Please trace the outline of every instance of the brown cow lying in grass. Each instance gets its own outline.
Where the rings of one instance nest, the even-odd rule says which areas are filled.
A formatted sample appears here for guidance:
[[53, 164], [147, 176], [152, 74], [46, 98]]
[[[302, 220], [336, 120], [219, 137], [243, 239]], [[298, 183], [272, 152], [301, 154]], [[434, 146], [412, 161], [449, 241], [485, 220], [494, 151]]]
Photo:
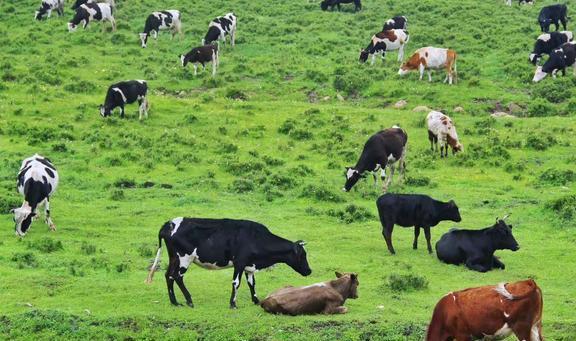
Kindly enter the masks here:
[[336, 272], [337, 279], [302, 287], [294, 287], [290, 286], [280, 289], [266, 297], [261, 303], [262, 308], [268, 312], [272, 313], [293, 315], [312, 314], [343, 314], [347, 312], [347, 308], [343, 306], [347, 298], [358, 299], [357, 288], [359, 284], [357, 273], [343, 273]]

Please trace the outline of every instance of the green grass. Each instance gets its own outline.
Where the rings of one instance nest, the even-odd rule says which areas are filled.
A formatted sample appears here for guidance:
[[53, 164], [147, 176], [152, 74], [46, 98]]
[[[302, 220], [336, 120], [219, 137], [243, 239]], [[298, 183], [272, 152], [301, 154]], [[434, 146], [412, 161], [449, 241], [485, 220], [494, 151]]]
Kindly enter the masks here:
[[[201, 338], [212, 339], [334, 340], [341, 339], [420, 340], [438, 299], [449, 291], [534, 277], [544, 292], [544, 334], [548, 340], [574, 340], [576, 333], [574, 270], [575, 239], [574, 179], [575, 79], [571, 76], [530, 84], [533, 68], [526, 60], [539, 29], [535, 19], [541, 5], [505, 7], [503, 1], [364, 1], [363, 12], [320, 12], [318, 2], [288, 0], [280, 3], [237, 0], [184, 3], [173, 1], [117, 1], [118, 32], [101, 32], [98, 22], [88, 30], [68, 34], [65, 23], [73, 16], [67, 7], [65, 17], [34, 23], [31, 17], [39, 2], [7, 0], [0, 3], [0, 178], [0, 220], [4, 237], [0, 242], [0, 338], [13, 339]], [[173, 308], [169, 303], [161, 269], [152, 285], [143, 284], [155, 250], [159, 227], [170, 218], [184, 216], [244, 218], [261, 222], [283, 238], [306, 240], [312, 276], [303, 278], [284, 265], [256, 274], [259, 297], [285, 285], [304, 285], [332, 278], [335, 270], [359, 272], [359, 299], [347, 302], [349, 313], [342, 316], [285, 317], [268, 315], [251, 303], [246, 282], [241, 285], [237, 310], [228, 310], [232, 270], [210, 271], [192, 267], [184, 279], [194, 298], [195, 308]], [[498, 252], [507, 270], [481, 274], [441, 263], [423, 249], [411, 250], [413, 230], [397, 227], [392, 237], [398, 255], [388, 255], [374, 203], [380, 193], [367, 178], [350, 193], [342, 193], [344, 167], [355, 163], [365, 141], [375, 131], [398, 123], [409, 132], [407, 184], [392, 183], [392, 193], [425, 193], [442, 200], [454, 199], [460, 207], [463, 228], [483, 228], [509, 212], [520, 252]], [[435, 73], [433, 83], [418, 82], [416, 73], [399, 79], [395, 52], [372, 67], [357, 64], [358, 52], [389, 16], [407, 14], [411, 38], [406, 54], [429, 44], [458, 50], [459, 85], [450, 87], [441, 83], [443, 76]], [[51, 234], [40, 219], [22, 241], [14, 236], [10, 209], [22, 201], [15, 189], [15, 177], [22, 159], [36, 152], [52, 158], [62, 182], [50, 205], [57, 232]], [[237, 46], [223, 48], [218, 76], [213, 81], [207, 73], [194, 78], [191, 69], [181, 69], [178, 56], [200, 43], [210, 19], [232, 10], [239, 16]], [[97, 109], [110, 83], [126, 79], [148, 79], [151, 108], [149, 120], [138, 122], [136, 105], [127, 107], [127, 119], [101, 119]], [[423, 120], [426, 114], [411, 111], [417, 104], [445, 110], [456, 122], [465, 153], [444, 160], [430, 152]], [[174, 7], [183, 11], [184, 39], [171, 41], [166, 33], [142, 50], [137, 36], [149, 11]], [[487, 117], [496, 102], [522, 106], [521, 118], [494, 120]], [[455, 224], [443, 223], [432, 230], [433, 242]], [[391, 281], [418, 282], [408, 290], [394, 290]], [[405, 110], [394, 110], [390, 105], [401, 99], [409, 101]], [[248, 98], [243, 101], [227, 98], [240, 92]], [[464, 113], [452, 112], [455, 106], [464, 106]], [[312, 92], [319, 102], [308, 102]], [[168, 258], [164, 250], [161, 267]]]

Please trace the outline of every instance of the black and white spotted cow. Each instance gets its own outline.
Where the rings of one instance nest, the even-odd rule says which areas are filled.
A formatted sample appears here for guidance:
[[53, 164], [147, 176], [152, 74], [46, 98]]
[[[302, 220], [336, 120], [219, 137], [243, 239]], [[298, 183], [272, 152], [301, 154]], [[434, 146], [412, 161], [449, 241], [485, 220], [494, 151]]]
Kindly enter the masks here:
[[48, 19], [51, 15], [52, 10], [56, 10], [59, 16], [62, 16], [64, 13], [63, 8], [64, 10], [64, 0], [43, 0], [40, 6], [36, 12], [34, 18], [37, 20], [43, 20], [45, 15]]
[[83, 27], [85, 30], [91, 20], [98, 21], [110, 21], [113, 31], [117, 30], [115, 20], [112, 14], [112, 6], [107, 3], [102, 3], [88, 2], [81, 5], [77, 8], [74, 18], [68, 23], [68, 30], [71, 32], [75, 31], [79, 24], [83, 22]]
[[110, 116], [115, 108], [120, 106], [120, 116], [124, 118], [124, 106], [138, 101], [139, 105], [139, 119], [143, 119], [143, 116], [148, 117], [148, 102], [146, 97], [148, 88], [145, 80], [131, 80], [129, 81], [123, 81], [111, 85], [108, 89], [104, 104], [100, 106], [100, 112], [103, 117]]
[[210, 22], [209, 26], [208, 31], [202, 41], [202, 45], [210, 44], [214, 41], [222, 40], [225, 45], [226, 42], [226, 35], [230, 35], [230, 42], [231, 46], [235, 46], [235, 40], [237, 24], [237, 18], [235, 14], [231, 12], [223, 16], [216, 18]]
[[407, 28], [408, 20], [406, 16], [396, 16], [391, 19], [387, 20], [384, 24], [382, 31], [385, 31], [394, 29], [398, 29], [407, 30]]
[[205, 63], [212, 62], [212, 76], [216, 76], [216, 70], [219, 64], [219, 60], [218, 47], [212, 44], [194, 48], [185, 55], [180, 56], [182, 66], [185, 67], [188, 63], [192, 63], [194, 68], [194, 75], [197, 76], [197, 70], [198, 64], [202, 64], [203, 70], [205, 70]]
[[381, 54], [382, 61], [384, 60], [386, 52], [398, 50], [398, 61], [403, 61], [404, 49], [409, 40], [409, 34], [406, 30], [400, 29], [393, 29], [380, 32], [372, 36], [371, 40], [367, 47], [360, 51], [359, 62], [363, 63], [367, 61], [368, 58], [371, 54], [371, 65], [374, 65], [376, 54]]
[[50, 160], [37, 154], [28, 158], [23, 161], [17, 177], [17, 188], [20, 194], [24, 197], [24, 201], [21, 207], [13, 209], [15, 226], [15, 234], [22, 237], [26, 234], [37, 214], [37, 210], [40, 205], [44, 205], [45, 213], [45, 222], [49, 226], [50, 230], [55, 231], [55, 226], [50, 217], [49, 198], [54, 193], [57, 188], [59, 179], [58, 173]]
[[559, 29], [559, 22], [561, 22], [564, 30], [566, 30], [566, 25], [568, 20], [567, 13], [567, 8], [566, 4], [556, 4], [554, 5], [546, 6], [542, 8], [539, 14], [538, 19], [542, 32], [549, 32], [550, 25], [554, 24], [557, 32]]
[[320, 4], [321, 9], [325, 11], [330, 7], [330, 10], [334, 11], [334, 7], [338, 7], [337, 8], [339, 12], [341, 9], [341, 4], [349, 4], [354, 3], [355, 7], [355, 11], [360, 11], [362, 8], [361, 0], [323, 0]]
[[566, 68], [572, 66], [574, 67], [574, 74], [576, 77], [576, 46], [574, 42], [569, 42], [562, 45], [557, 49], [551, 52], [548, 60], [541, 66], [537, 66], [533, 79], [533, 82], [538, 82], [540, 81], [550, 74], [555, 78], [558, 71], [562, 71], [562, 75], [566, 75]]
[[535, 43], [534, 48], [532, 52], [529, 56], [529, 61], [535, 66], [540, 60], [543, 54], [550, 54], [554, 50], [558, 48], [563, 44], [567, 42], [571, 42], [573, 39], [573, 33], [570, 31], [563, 31], [559, 32], [553, 32], [541, 34], [537, 39]]
[[159, 31], [164, 30], [170, 30], [172, 34], [172, 39], [177, 33], [182, 35], [181, 24], [181, 13], [177, 10], [166, 10], [162, 11], [154, 12], [148, 16], [145, 23], [144, 32], [140, 33], [140, 39], [142, 44], [142, 48], [146, 48], [147, 38], [152, 34], [155, 40], [157, 38]]
[[[83, 4], [90, 3], [88, 2], [96, 3], [96, 1], [92, 0], [76, 0], [72, 6], [72, 9], [75, 10]], [[115, 0], [105, 0], [100, 2], [104, 2], [110, 4], [113, 9], [115, 9]]]
[[303, 276], [309, 276], [312, 271], [308, 264], [306, 252], [302, 241], [292, 242], [273, 234], [263, 225], [256, 222], [245, 220], [219, 219], [185, 218], [179, 217], [165, 223], [159, 232], [159, 245], [156, 257], [150, 271], [146, 282], [151, 283], [161, 256], [162, 238], [165, 242], [169, 257], [169, 263], [165, 274], [170, 302], [174, 305], [181, 305], [177, 302], [174, 292], [175, 281], [185, 298], [188, 306], [193, 307], [192, 297], [185, 286], [183, 276], [188, 269], [189, 265], [193, 263], [206, 269], [214, 270], [228, 268], [233, 268], [232, 293], [230, 299], [230, 308], [236, 308], [236, 301], [237, 291], [240, 285], [242, 273], [244, 273], [249, 286], [253, 303], [258, 305], [259, 301], [255, 289], [255, 272], [272, 266], [278, 263], [284, 263]]

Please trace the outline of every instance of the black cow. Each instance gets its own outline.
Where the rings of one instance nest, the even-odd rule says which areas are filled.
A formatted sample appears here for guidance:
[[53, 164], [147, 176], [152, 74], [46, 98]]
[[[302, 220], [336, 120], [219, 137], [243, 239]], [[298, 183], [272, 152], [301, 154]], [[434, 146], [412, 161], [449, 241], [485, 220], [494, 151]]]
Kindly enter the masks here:
[[564, 4], [558, 4], [547, 6], [542, 8], [539, 14], [538, 19], [542, 32], [549, 32], [550, 25], [553, 23], [555, 26], [557, 32], [559, 29], [559, 21], [561, 22], [564, 30], [566, 30], [566, 24], [568, 19], [567, 14], [567, 6]]
[[520, 248], [512, 233], [512, 225], [506, 225], [505, 219], [497, 219], [495, 225], [479, 230], [467, 230], [451, 229], [448, 233], [444, 234], [436, 244], [436, 251], [438, 259], [446, 263], [457, 265], [464, 263], [469, 269], [481, 272], [485, 272], [495, 268], [505, 269], [505, 265], [494, 255], [494, 251], [508, 249], [516, 252]]
[[[360, 178], [365, 177], [364, 172], [372, 172], [375, 184], [377, 183], [377, 178], [376, 171], [381, 170], [381, 179], [383, 183], [383, 191], [387, 191], [388, 187], [392, 180], [394, 173], [396, 161], [399, 161], [400, 171], [404, 176], [406, 147], [408, 137], [405, 131], [395, 125], [394, 127], [383, 130], [371, 136], [365, 144], [361, 155], [355, 166], [346, 168], [346, 181], [343, 190], [347, 192], [355, 185]], [[388, 165], [390, 169], [390, 173], [388, 179], [384, 182], [386, 175], [385, 169]]]
[[120, 116], [124, 118], [124, 106], [138, 101], [139, 105], [139, 120], [144, 116], [148, 117], [148, 102], [146, 98], [148, 88], [145, 80], [130, 80], [112, 84], [108, 89], [104, 104], [100, 106], [100, 112], [103, 117], [110, 116], [116, 107], [120, 107], [121, 111]]
[[59, 16], [62, 16], [64, 13], [63, 9], [64, 7], [64, 0], [43, 0], [40, 6], [36, 12], [34, 18], [37, 20], [42, 20], [44, 17], [49, 18], [51, 15], [52, 10], [56, 10]]
[[30, 227], [33, 219], [37, 216], [37, 207], [44, 205], [45, 213], [45, 222], [49, 226], [50, 230], [55, 231], [55, 226], [50, 217], [49, 198], [54, 193], [57, 188], [59, 180], [59, 176], [57, 171], [50, 160], [37, 154], [22, 161], [22, 163], [17, 178], [17, 188], [20, 194], [24, 197], [24, 201], [21, 207], [11, 210], [14, 215], [15, 229], [16, 235], [22, 237], [26, 234]]
[[391, 19], [387, 20], [384, 24], [382, 31], [385, 31], [395, 29], [399, 29], [406, 30], [407, 28], [407, 24], [408, 20], [407, 17], [403, 16], [396, 16]]
[[395, 224], [405, 227], [415, 226], [413, 248], [417, 250], [417, 242], [420, 232], [420, 228], [424, 229], [425, 235], [427, 242], [428, 252], [432, 254], [432, 249], [430, 239], [430, 228], [436, 226], [440, 221], [449, 220], [457, 222], [461, 222], [461, 217], [456, 203], [452, 200], [446, 203], [435, 200], [426, 195], [408, 194], [383, 194], [376, 202], [381, 222], [383, 229], [382, 233], [387, 244], [388, 249], [391, 254], [395, 254], [391, 238], [393, 229]]
[[335, 6], [336, 6], [339, 12], [341, 9], [340, 4], [347, 4], [354, 3], [355, 7], [355, 11], [358, 11], [362, 9], [361, 0], [323, 0], [320, 4], [322, 10], [326, 11], [329, 6], [331, 11], [333, 11]]
[[97, 3], [89, 1], [77, 7], [75, 15], [72, 20], [68, 24], [68, 28], [69, 32], [73, 32], [77, 29], [78, 25], [83, 22], [83, 27], [85, 30], [91, 20], [100, 21], [110, 21], [113, 31], [117, 30], [116, 29], [116, 23], [112, 13], [112, 6], [107, 3]]
[[533, 79], [533, 82], [538, 82], [543, 79], [548, 75], [552, 74], [555, 78], [558, 71], [561, 71], [564, 76], [566, 73], [566, 68], [570, 66], [574, 66], [574, 74], [576, 77], [576, 46], [574, 42], [569, 42], [564, 44], [559, 48], [553, 51], [550, 55], [549, 59], [545, 62], [543, 66], [537, 66]]
[[559, 48], [563, 44], [567, 42], [571, 42], [573, 39], [573, 33], [569, 31], [563, 31], [559, 32], [553, 32], [541, 34], [537, 39], [535, 43], [534, 48], [532, 52], [529, 56], [529, 61], [535, 66], [541, 58], [543, 54], [549, 54], [555, 49]]
[[251, 297], [254, 304], [259, 304], [255, 289], [255, 272], [272, 266], [278, 263], [285, 263], [301, 275], [306, 276], [310, 275], [312, 271], [309, 267], [303, 241], [292, 242], [272, 234], [264, 225], [252, 221], [224, 219], [176, 218], [165, 223], [159, 233], [159, 246], [155, 260], [150, 271], [146, 282], [151, 283], [155, 271], [161, 255], [161, 242], [164, 238], [169, 257], [169, 264], [165, 274], [170, 302], [174, 305], [180, 305], [176, 300], [173, 287], [175, 281], [183, 294], [189, 307], [193, 307], [192, 297], [185, 286], [183, 276], [192, 262], [206, 269], [213, 269], [234, 268], [230, 308], [236, 308], [236, 301], [237, 291], [240, 285], [243, 271], [251, 291]]
[[230, 35], [230, 42], [231, 46], [235, 45], [236, 28], [237, 24], [237, 18], [235, 14], [231, 12], [223, 16], [216, 18], [210, 22], [208, 31], [202, 41], [202, 45], [210, 44], [215, 41], [222, 40], [225, 45], [226, 42], [226, 35]]
[[213, 45], [207, 45], [203, 46], [194, 48], [189, 52], [185, 55], [180, 55], [181, 63], [184, 68], [188, 63], [193, 63], [194, 69], [194, 75], [197, 75], [197, 68], [198, 64], [202, 65], [203, 69], [205, 69], [205, 63], [212, 62], [212, 76], [215, 76], [217, 67], [219, 63], [218, 47]]
[[141, 43], [142, 48], [146, 48], [147, 41], [148, 37], [152, 34], [156, 40], [160, 30], [171, 30], [172, 34], [172, 38], [178, 33], [182, 36], [181, 25], [181, 13], [177, 10], [166, 10], [164, 11], [154, 12], [147, 17], [145, 24], [144, 31], [140, 35]]

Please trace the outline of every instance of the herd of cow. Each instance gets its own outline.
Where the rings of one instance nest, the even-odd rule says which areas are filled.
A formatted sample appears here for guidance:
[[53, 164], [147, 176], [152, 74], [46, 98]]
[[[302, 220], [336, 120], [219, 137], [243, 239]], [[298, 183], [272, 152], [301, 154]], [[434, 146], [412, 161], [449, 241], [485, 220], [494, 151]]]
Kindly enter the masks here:
[[[157, 253], [147, 278], [149, 284], [159, 266], [163, 240], [168, 252], [169, 260], [165, 275], [170, 303], [180, 305], [173, 290], [176, 282], [189, 307], [195, 306], [182, 278], [192, 263], [207, 269], [233, 268], [232, 291], [229, 304], [234, 309], [243, 272], [250, 289], [252, 301], [268, 312], [294, 315], [318, 313], [346, 313], [344, 303], [348, 298], [357, 299], [358, 273], [336, 273], [336, 279], [303, 287], [284, 287], [260, 301], [256, 293], [255, 272], [282, 262], [304, 277], [311, 274], [303, 241], [293, 242], [272, 234], [263, 224], [245, 220], [188, 218], [180, 217], [166, 222], [159, 231]], [[426, 338], [431, 341], [464, 340], [479, 338], [499, 339], [514, 334], [521, 340], [542, 340], [542, 292], [533, 280], [468, 289], [447, 294], [436, 305]], [[424, 230], [428, 252], [433, 254], [430, 229], [442, 221], [461, 222], [460, 210], [454, 201], [444, 202], [433, 199], [426, 195], [384, 193], [376, 202], [385, 241], [390, 254], [395, 254], [391, 237], [394, 226], [414, 227], [413, 249], [417, 249], [420, 230]], [[512, 226], [506, 223], [506, 215], [492, 226], [477, 230], [452, 229], [441, 237], [435, 247], [438, 260], [450, 264], [463, 264], [471, 270], [483, 272], [506, 267], [494, 254], [496, 250], [518, 250], [520, 246], [512, 234]], [[372, 172], [376, 184], [378, 171], [386, 193], [391, 183], [397, 163], [401, 176], [405, 172], [408, 135], [402, 128], [395, 126], [376, 133], [368, 139], [355, 166], [346, 168], [344, 191], [349, 191], [367, 173]], [[50, 216], [49, 199], [58, 187], [59, 174], [50, 160], [37, 154], [22, 162], [17, 178], [17, 189], [24, 198], [22, 206], [13, 210], [16, 234], [21, 237], [27, 234], [40, 206], [44, 206], [46, 224], [55, 232], [55, 226]], [[551, 57], [537, 71], [534, 82], [573, 64], [576, 53], [572, 32], [565, 31], [541, 34], [529, 59], [535, 66], [545, 53]], [[230, 37], [230, 44], [234, 46], [237, 19], [233, 12], [211, 21], [202, 45], [179, 57], [183, 66], [193, 62], [195, 75], [198, 64], [212, 63], [214, 76], [219, 60], [219, 48], [212, 42]], [[367, 47], [360, 52], [360, 61], [365, 63], [371, 55], [373, 64], [376, 55], [399, 50], [398, 60], [402, 61], [405, 44], [409, 41], [406, 16], [397, 16], [385, 22], [382, 31], [374, 35]], [[450, 84], [456, 81], [456, 54], [453, 50], [430, 47], [420, 49], [400, 67], [399, 74], [403, 75], [411, 70], [419, 70], [421, 80], [426, 69], [431, 80], [430, 69], [446, 68], [446, 81]], [[125, 104], [138, 102], [140, 119], [148, 115], [147, 81], [133, 80], [114, 84], [109, 87], [104, 104], [100, 108], [101, 115], [107, 117], [119, 106], [123, 117]], [[426, 117], [430, 149], [440, 152], [440, 157], [447, 157], [449, 146], [454, 154], [463, 151], [453, 120], [442, 112], [432, 111]], [[75, 0], [75, 17], [67, 25], [71, 32], [82, 23], [85, 29], [91, 20], [110, 21], [114, 30], [116, 26], [113, 14], [114, 0], [99, 4], [92, 0]], [[150, 13], [140, 34], [141, 46], [146, 48], [149, 35], [157, 38], [159, 30], [170, 30], [173, 36], [181, 33], [181, 13], [177, 9]], [[551, 23], [566, 25], [566, 5], [544, 7], [539, 17], [542, 30], [547, 32]], [[34, 18], [50, 17], [52, 9], [63, 15], [64, 0], [43, 0]], [[354, 3], [357, 11], [361, 9], [360, 0], [323, 0], [321, 9], [340, 8], [340, 3]]]

